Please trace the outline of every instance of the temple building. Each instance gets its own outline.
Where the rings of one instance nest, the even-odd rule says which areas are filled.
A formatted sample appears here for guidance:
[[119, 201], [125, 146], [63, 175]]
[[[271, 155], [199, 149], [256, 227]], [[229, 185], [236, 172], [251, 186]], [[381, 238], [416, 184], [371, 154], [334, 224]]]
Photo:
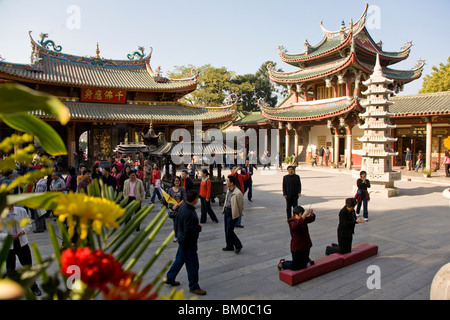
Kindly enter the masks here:
[[[351, 19], [347, 27], [343, 21], [338, 31], [329, 31], [320, 23], [324, 38], [316, 45], [312, 46], [305, 40], [303, 53], [289, 53], [282, 45], [278, 48], [280, 57], [283, 62], [295, 67], [296, 71], [288, 72], [276, 71], [272, 65], [268, 65], [268, 75], [272, 82], [286, 85], [289, 93], [286, 99], [274, 108], [264, 105], [260, 106], [260, 115], [252, 114], [250, 119], [242, 119], [236, 124], [244, 128], [257, 127], [262, 125], [280, 129], [279, 147], [283, 158], [295, 154], [299, 161], [309, 161], [321, 146], [330, 151], [329, 161], [350, 169], [354, 165], [361, 165], [362, 157], [353, 150], [362, 150], [362, 143], [357, 139], [363, 137], [363, 130], [357, 127], [364, 121], [358, 115], [366, 110], [360, 103], [361, 93], [367, 89], [363, 82], [368, 80], [373, 71], [378, 56], [383, 74], [391, 81], [387, 88], [393, 95], [403, 90], [404, 85], [420, 77], [425, 63], [421, 59], [412, 70], [395, 70], [395, 64], [408, 58], [412, 45], [411, 41], [404, 44], [398, 52], [383, 51], [382, 43], [373, 40], [365, 25], [368, 8], [367, 4], [362, 15], [355, 23]], [[391, 147], [395, 150], [398, 142], [393, 141]], [[390, 110], [395, 113], [395, 103]], [[394, 116], [395, 122], [400, 120]], [[401, 153], [394, 157], [402, 157]]]
[[[18, 64], [0, 60], [0, 83], [15, 82], [25, 85], [33, 89], [57, 96], [69, 108], [71, 121], [63, 127], [51, 117], [37, 110], [35, 115], [51, 124], [66, 142], [68, 153], [65, 165], [73, 165], [75, 155], [80, 149], [80, 136], [84, 133], [87, 137], [89, 163], [99, 160], [109, 160], [115, 147], [122, 142], [142, 142], [152, 122], [154, 132], [164, 139], [169, 140], [173, 131], [178, 128], [193, 130], [194, 121], [201, 121], [203, 131], [234, 119], [236, 101], [227, 102], [221, 107], [204, 107], [187, 105], [177, 101], [197, 89], [197, 74], [194, 69], [191, 77], [184, 79], [170, 79], [162, 75], [159, 67], [154, 71], [150, 65], [152, 50], [146, 55], [143, 47], [128, 55], [126, 60], [112, 60], [101, 57], [98, 43], [94, 57], [78, 56], [62, 53], [62, 48], [49, 39], [47, 34], [41, 34], [39, 41], [34, 40], [30, 33], [32, 51], [30, 64]], [[0, 139], [10, 134], [10, 129], [2, 125], [0, 132]]]

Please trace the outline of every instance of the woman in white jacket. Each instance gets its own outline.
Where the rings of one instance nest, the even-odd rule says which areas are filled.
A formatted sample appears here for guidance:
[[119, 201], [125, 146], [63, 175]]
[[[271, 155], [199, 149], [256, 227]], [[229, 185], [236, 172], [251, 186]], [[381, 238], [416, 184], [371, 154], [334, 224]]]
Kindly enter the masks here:
[[[8, 272], [14, 272], [16, 268], [16, 254], [22, 266], [32, 266], [32, 260], [31, 251], [28, 242], [28, 238], [25, 231], [30, 229], [30, 225], [28, 224], [24, 227], [21, 226], [21, 221], [29, 218], [25, 209], [14, 205], [10, 205], [8, 214], [3, 220], [4, 227], [0, 235], [0, 240], [4, 241], [9, 234], [14, 239], [7, 258], [6, 267]], [[31, 287], [32, 292], [37, 296], [41, 296], [41, 291], [35, 282]]]

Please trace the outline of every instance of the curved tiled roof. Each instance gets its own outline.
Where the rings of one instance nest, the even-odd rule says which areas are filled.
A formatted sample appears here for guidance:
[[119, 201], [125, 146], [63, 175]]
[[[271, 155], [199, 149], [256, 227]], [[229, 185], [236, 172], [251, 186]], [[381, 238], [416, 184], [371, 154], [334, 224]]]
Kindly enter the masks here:
[[[173, 102], [169, 103], [128, 104], [91, 103], [87, 102], [82, 102], [62, 101], [69, 109], [71, 120], [100, 121], [107, 122], [148, 122], [152, 120], [154, 124], [163, 123], [192, 123], [195, 121], [202, 121], [211, 123], [228, 121], [232, 119], [235, 112], [234, 106], [220, 107], [215, 108], [211, 107], [205, 108], [189, 106]], [[52, 117], [40, 111], [36, 111], [32, 113], [41, 118], [51, 119]]]
[[357, 48], [374, 55], [379, 54], [384, 60], [388, 60], [388, 64], [396, 63], [407, 58], [410, 52], [411, 42], [398, 52], [385, 52], [372, 39], [365, 26], [365, 23], [368, 7], [367, 3], [365, 9], [359, 20], [353, 24], [351, 21], [349, 27], [342, 27], [342, 29], [337, 31], [329, 31], [324, 28], [321, 21], [321, 26], [323, 33], [323, 38], [316, 46], [310, 46], [307, 52], [296, 54], [290, 54], [285, 50], [280, 50], [280, 57], [282, 61], [292, 65], [301, 67], [302, 63], [325, 57], [350, 47], [353, 41], [354, 41]]
[[42, 71], [34, 69], [26, 65], [22, 65], [0, 62], [0, 73], [4, 73], [25, 80], [29, 80], [33, 82], [82, 87], [90, 87], [145, 91], [159, 91], [189, 88], [196, 89], [197, 81], [174, 82], [169, 80], [167, 83], [158, 83], [147, 70], [145, 66], [126, 66], [121, 67], [109, 66], [99, 66], [88, 63], [81, 63], [60, 59], [45, 55], [42, 55]]
[[444, 92], [431, 93], [403, 96], [398, 96], [390, 98], [390, 101], [395, 102], [390, 107], [390, 112], [395, 113], [394, 117], [416, 116], [441, 115], [450, 115], [450, 91], [446, 91]]
[[346, 57], [338, 59], [334, 61], [310, 67], [303, 68], [293, 72], [279, 72], [270, 67], [268, 69], [268, 74], [270, 79], [275, 82], [289, 83], [296, 82], [300, 82], [310, 80], [316, 78], [324, 77], [334, 73], [338, 72], [342, 69], [352, 64], [353, 55], [351, 54]]
[[234, 127], [235, 126], [239, 126], [254, 125], [265, 124], [269, 122], [269, 120], [263, 116], [262, 117], [261, 112], [251, 112], [251, 113], [241, 119], [238, 120], [233, 122]]
[[274, 108], [266, 107], [261, 110], [261, 114], [265, 117], [272, 120], [287, 121], [303, 121], [318, 120], [336, 116], [345, 113], [354, 109], [358, 106], [358, 98], [349, 99], [345, 97], [343, 98], [339, 98], [317, 101], [304, 102], [283, 108]]
[[[422, 74], [425, 63], [422, 59], [413, 69], [409, 70], [398, 70], [386, 67], [382, 67], [382, 71], [386, 78], [394, 80], [403, 80], [407, 82], [420, 78]], [[356, 60], [358, 65], [362, 67], [366, 71], [370, 74], [373, 72], [374, 66], [368, 65], [370, 64], [363, 63], [357, 59]]]
[[14, 80], [19, 80], [47, 84], [62, 85], [78, 87], [89, 87], [106, 88], [139, 91], [192, 91], [196, 89], [197, 83], [196, 76], [187, 79], [177, 80], [164, 78], [153, 72], [149, 63], [151, 55], [145, 58], [137, 60], [110, 60], [98, 57], [86, 57], [76, 56], [49, 50], [33, 40], [30, 36], [33, 49], [34, 63], [29, 65], [10, 63], [4, 61], [0, 61], [0, 75], [2, 74], [6, 77], [10, 77]]
[[319, 44], [310, 48], [307, 54], [306, 53], [296, 54], [289, 54], [283, 51], [279, 54], [282, 61], [295, 66], [299, 66], [299, 62], [307, 61], [316, 58], [316, 57], [325, 55], [328, 53], [333, 53], [345, 47], [349, 46], [351, 40], [351, 36], [350, 36], [343, 40], [339, 38], [335, 39], [329, 39], [326, 35]]

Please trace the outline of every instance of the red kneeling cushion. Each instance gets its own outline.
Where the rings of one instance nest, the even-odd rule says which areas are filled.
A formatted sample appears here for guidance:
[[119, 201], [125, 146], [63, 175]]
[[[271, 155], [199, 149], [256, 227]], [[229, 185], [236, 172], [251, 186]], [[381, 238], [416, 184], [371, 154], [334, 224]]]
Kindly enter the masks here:
[[355, 263], [375, 255], [378, 253], [378, 246], [368, 243], [362, 243], [352, 247], [352, 251], [348, 253], [344, 254], [335, 253], [334, 255], [342, 258], [345, 266]]
[[339, 256], [333, 254], [318, 259], [314, 261], [316, 265], [310, 266], [309, 264], [306, 268], [298, 270], [290, 270], [290, 269], [279, 271], [279, 279], [284, 282], [292, 286], [308, 280], [337, 269], [343, 267], [343, 258]]

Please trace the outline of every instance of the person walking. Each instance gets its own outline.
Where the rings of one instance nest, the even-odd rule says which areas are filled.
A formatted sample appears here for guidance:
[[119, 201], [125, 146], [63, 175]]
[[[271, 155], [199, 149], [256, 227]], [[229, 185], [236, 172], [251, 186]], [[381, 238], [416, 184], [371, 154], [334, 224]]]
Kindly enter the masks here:
[[450, 177], [450, 152], [448, 151], [446, 151], [445, 154], [445, 156], [442, 163], [442, 166], [444, 166], [444, 170], [445, 174], [446, 177]]
[[301, 195], [301, 189], [302, 187], [300, 178], [296, 173], [295, 175], [295, 170], [294, 166], [288, 166], [287, 170], [288, 174], [283, 177], [282, 188], [283, 192], [283, 196], [286, 201], [286, 209], [287, 221], [292, 217], [292, 208], [298, 206], [298, 200]]
[[319, 162], [321, 166], [323, 166], [324, 160], [325, 151], [323, 147], [324, 146], [320, 146], [318, 153], [319, 153]]
[[421, 150], [419, 150], [417, 157], [416, 166], [416, 170], [414, 171], [418, 172], [419, 166], [422, 170], [423, 171], [424, 169], [424, 156]]
[[[45, 231], [46, 229], [46, 223], [45, 218], [46, 210], [44, 209], [38, 208], [34, 211], [36, 212], [35, 223], [36, 229], [32, 231], [34, 232], [32, 233], [41, 233]], [[46, 180], [42, 177], [36, 184], [34, 192], [38, 193], [42, 193], [47, 191], [47, 184]]]
[[[142, 204], [145, 194], [145, 189], [141, 180], [137, 178], [137, 173], [133, 170], [132, 169], [129, 173], [129, 179], [125, 180], [123, 190], [123, 197], [128, 197], [128, 201], [127, 204], [131, 203], [134, 200], [138, 201]], [[140, 226], [137, 226], [136, 231], [140, 231]], [[141, 206], [136, 210], [139, 211]], [[127, 223], [130, 219], [130, 217], [127, 221]]]
[[144, 186], [146, 192], [145, 194], [145, 198], [150, 197], [150, 190], [152, 174], [152, 168], [148, 160], [144, 160], [143, 172], [144, 172], [143, 180]]
[[175, 235], [178, 241], [178, 248], [174, 262], [166, 275], [166, 284], [174, 286], [180, 285], [180, 282], [176, 281], [176, 277], [183, 266], [185, 264], [188, 277], [190, 292], [199, 295], [206, 295], [206, 291], [200, 288], [199, 283], [199, 261], [197, 252], [198, 248], [197, 241], [198, 243], [199, 234], [202, 230], [202, 226], [199, 222], [195, 207], [198, 202], [198, 193], [194, 190], [189, 190], [186, 195], [186, 203], [180, 206], [176, 217], [175, 230]]
[[412, 170], [412, 152], [409, 147], [407, 147], [406, 152], [405, 158], [406, 166], [407, 170], [410, 171]]
[[52, 181], [51, 182], [50, 187], [50, 191], [57, 191], [62, 192], [66, 190], [66, 184], [62, 178], [60, 178], [57, 172], [53, 172], [51, 176]]
[[77, 179], [76, 170], [74, 166], [70, 166], [68, 169], [69, 173], [66, 178], [66, 181], [65, 183], [66, 189], [64, 189], [68, 192], [73, 191], [71, 192], [76, 192], [77, 186]]
[[[22, 266], [32, 266], [32, 257], [26, 233], [26, 228], [30, 226], [28, 224], [25, 228], [21, 226], [21, 221], [28, 218], [27, 212], [24, 208], [18, 207], [13, 204], [9, 206], [9, 211], [3, 221], [5, 226], [0, 233], [0, 240], [4, 242], [8, 235], [12, 236], [13, 242], [9, 251], [6, 262], [6, 269], [8, 273], [14, 273], [16, 269], [16, 256], [18, 257], [19, 261]], [[41, 296], [41, 292], [36, 282], [34, 282], [30, 289], [37, 296]]]
[[76, 192], [79, 193], [83, 191], [87, 196], [88, 192], [87, 187], [92, 181], [91, 169], [85, 169], [83, 172], [83, 179], [78, 183]]
[[244, 182], [250, 178], [249, 173], [243, 168], [235, 166], [237, 165], [232, 165], [231, 170], [231, 174], [230, 172], [229, 176], [233, 176], [235, 177], [237, 182], [236, 186], [237, 186], [243, 195], [245, 192], [244, 186]]
[[159, 189], [161, 185], [161, 174], [159, 169], [158, 168], [157, 164], [154, 164], [152, 174], [152, 183], [154, 187], [153, 193], [150, 202], [152, 204], [154, 204], [155, 198], [157, 196], [159, 201], [163, 200], [162, 199], [162, 196], [159, 190]]
[[[176, 215], [177, 217], [179, 207], [183, 204], [186, 203], [186, 192], [185, 188], [181, 186], [181, 178], [177, 176], [173, 179], [173, 185], [168, 191], [168, 195], [172, 198], [177, 202], [176, 204], [170, 203], [168, 203], [169, 214], [169, 218], [173, 219], [173, 223], [174, 231], [176, 230], [175, 223], [176, 225]], [[174, 237], [174, 242], [176, 242], [178, 238]]]
[[186, 193], [190, 190], [194, 188], [193, 183], [191, 179], [189, 176], [188, 170], [184, 169], [181, 174], [182, 187], [184, 187], [186, 191]]
[[187, 169], [189, 174], [189, 178], [191, 179], [195, 179], [195, 174], [198, 173], [197, 164], [196, 166], [195, 160], [196, 159], [192, 158], [190, 163], [188, 164]]
[[354, 198], [347, 198], [345, 202], [345, 206], [340, 210], [339, 215], [339, 222], [338, 226], [337, 231], [338, 244], [333, 243], [331, 246], [327, 246], [325, 254], [328, 255], [335, 253], [339, 253], [343, 254], [351, 252], [352, 246], [352, 242], [355, 226], [358, 223], [364, 223], [364, 220], [360, 218], [358, 220], [355, 213], [356, 199]]
[[113, 189], [114, 191], [116, 188], [117, 182], [114, 176], [111, 175], [111, 169], [108, 167], [106, 167], [102, 169], [102, 180], [105, 186], [111, 186]]
[[308, 262], [310, 262], [312, 266], [315, 263], [309, 258], [310, 250], [312, 243], [307, 225], [315, 221], [315, 213], [310, 209], [305, 212], [304, 208], [300, 206], [296, 206], [293, 210], [293, 215], [288, 221], [290, 230], [291, 238], [290, 248], [292, 256], [292, 260], [288, 261], [281, 259], [278, 265], [278, 270], [280, 271], [286, 269], [297, 270], [306, 268]]
[[[241, 192], [243, 196], [245, 192], [244, 182], [250, 178], [249, 173], [243, 168], [239, 167], [239, 169], [236, 165], [232, 165], [231, 172], [229, 176], [234, 176], [236, 179], [237, 184], [236, 185], [239, 189]], [[242, 220], [242, 216], [239, 216], [235, 227], [241, 228], [245, 227], [241, 224]]]
[[367, 174], [365, 170], [360, 172], [360, 177], [357, 181], [357, 185], [358, 189], [356, 194], [355, 197], [357, 200], [357, 205], [356, 214], [358, 218], [360, 213], [361, 207], [362, 204], [363, 206], [363, 217], [366, 222], [368, 221], [368, 202], [370, 199], [370, 197], [367, 189], [371, 187], [370, 182], [367, 178]]
[[247, 193], [247, 197], [250, 202], [252, 202], [252, 183], [253, 167], [250, 163], [249, 159], [247, 159], [245, 165], [246, 172], [247, 172], [249, 176], [247, 180], [244, 181], [244, 189]]
[[131, 165], [128, 163], [126, 163], [123, 170], [120, 172], [119, 181], [118, 191], [120, 192], [123, 191], [124, 186], [124, 182], [128, 179], [129, 179], [129, 174], [131, 170]]
[[202, 224], [206, 223], [207, 217], [207, 213], [213, 222], [218, 223], [217, 217], [211, 207], [210, 199], [211, 193], [211, 182], [208, 176], [209, 175], [207, 169], [202, 169], [200, 173], [201, 177], [199, 192], [199, 196], [201, 203], [201, 214], [200, 223]]
[[226, 251], [235, 251], [235, 253], [240, 253], [243, 246], [241, 242], [235, 233], [234, 230], [239, 217], [243, 215], [244, 205], [242, 192], [239, 189], [236, 184], [237, 182], [235, 176], [228, 176], [226, 182], [228, 188], [222, 213], [224, 216], [225, 236], [226, 246], [221, 250]]

